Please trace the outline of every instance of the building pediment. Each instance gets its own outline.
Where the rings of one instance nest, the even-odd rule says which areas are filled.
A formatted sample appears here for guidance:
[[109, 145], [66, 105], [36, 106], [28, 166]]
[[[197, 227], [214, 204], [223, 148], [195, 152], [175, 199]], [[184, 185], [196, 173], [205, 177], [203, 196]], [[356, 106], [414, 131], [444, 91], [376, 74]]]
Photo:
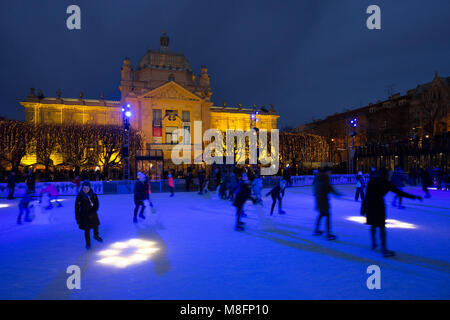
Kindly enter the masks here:
[[151, 90], [139, 96], [138, 98], [150, 99], [175, 100], [182, 100], [197, 101], [202, 102], [203, 100], [201, 98], [184, 88], [180, 85], [173, 81], [171, 81], [161, 86]]

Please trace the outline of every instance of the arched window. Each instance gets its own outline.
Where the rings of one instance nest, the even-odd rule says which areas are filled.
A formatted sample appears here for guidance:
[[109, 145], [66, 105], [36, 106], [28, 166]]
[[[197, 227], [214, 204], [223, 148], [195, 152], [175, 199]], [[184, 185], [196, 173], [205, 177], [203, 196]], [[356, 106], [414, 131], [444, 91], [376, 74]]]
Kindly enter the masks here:
[[175, 75], [174, 74], [170, 74], [168, 80], [171, 81], [175, 81]]

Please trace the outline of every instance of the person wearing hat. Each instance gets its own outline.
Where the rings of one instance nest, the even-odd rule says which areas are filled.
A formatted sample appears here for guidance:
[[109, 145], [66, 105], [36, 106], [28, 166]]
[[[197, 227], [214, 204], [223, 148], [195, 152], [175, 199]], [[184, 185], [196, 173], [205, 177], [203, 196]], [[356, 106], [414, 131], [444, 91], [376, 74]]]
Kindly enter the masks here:
[[99, 236], [99, 232], [98, 227], [100, 224], [97, 212], [99, 205], [98, 197], [97, 196], [92, 189], [90, 182], [86, 180], [81, 184], [81, 189], [76, 198], [75, 205], [75, 215], [77, 223], [80, 229], [85, 231], [86, 249], [90, 249], [91, 245], [90, 238], [90, 230], [93, 229], [94, 231], [94, 239], [99, 242], [103, 242], [103, 239]]
[[149, 184], [148, 182], [145, 174], [141, 172], [138, 172], [137, 177], [138, 175], [138, 181], [136, 181], [134, 189], [134, 201], [135, 205], [133, 221], [134, 223], [138, 223], [137, 214], [140, 208], [139, 218], [145, 219], [145, 217], [143, 213], [145, 208], [144, 201], [145, 200], [149, 200]]
[[256, 201], [251, 195], [251, 185], [248, 180], [247, 174], [243, 173], [242, 175], [241, 182], [239, 185], [233, 205], [237, 208], [237, 217], [235, 230], [238, 231], [243, 231], [244, 229], [243, 227], [244, 223], [240, 221], [241, 216], [243, 207], [246, 201], [250, 199], [251, 200], [252, 200], [254, 204]]

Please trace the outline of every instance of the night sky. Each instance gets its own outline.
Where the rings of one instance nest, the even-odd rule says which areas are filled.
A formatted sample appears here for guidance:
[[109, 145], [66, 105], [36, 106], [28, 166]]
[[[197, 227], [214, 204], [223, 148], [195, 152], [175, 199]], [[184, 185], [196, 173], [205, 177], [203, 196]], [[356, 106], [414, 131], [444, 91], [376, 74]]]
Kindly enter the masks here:
[[[158, 49], [161, 30], [166, 30], [170, 38], [171, 51], [184, 52], [197, 75], [202, 65], [208, 66], [215, 105], [221, 105], [225, 100], [230, 107], [240, 102], [247, 106], [273, 104], [280, 115], [279, 127], [297, 125], [332, 114], [387, 98], [389, 86], [393, 85], [393, 92], [404, 93], [418, 84], [431, 81], [436, 71], [442, 76], [450, 76], [450, 1], [427, 0], [367, 1], [363, 0], [327, 1], [244, 1], [218, 0], [170, 1], [115, 0], [27, 1], [14, 0], [0, 2], [0, 70], [0, 116], [24, 120], [24, 112], [18, 101], [25, 99], [30, 87], [42, 90], [45, 96], [54, 97], [60, 88], [64, 97], [77, 97], [82, 90], [86, 98], [98, 99], [103, 91], [106, 99], [120, 100], [119, 83], [123, 57], [130, 56], [134, 69], [148, 48]], [[66, 26], [66, 7], [75, 3], [81, 7], [81, 30], [69, 31]], [[381, 7], [381, 30], [367, 30], [366, 25], [366, 8], [373, 3]]]

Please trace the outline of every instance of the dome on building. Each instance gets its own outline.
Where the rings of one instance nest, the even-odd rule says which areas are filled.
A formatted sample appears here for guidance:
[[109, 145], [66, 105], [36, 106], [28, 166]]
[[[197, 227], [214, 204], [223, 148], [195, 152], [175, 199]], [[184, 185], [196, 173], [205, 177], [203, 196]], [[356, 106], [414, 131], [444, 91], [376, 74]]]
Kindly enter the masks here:
[[192, 68], [189, 62], [183, 53], [176, 53], [170, 51], [169, 42], [169, 38], [164, 31], [160, 39], [160, 46], [159, 50], [153, 50], [149, 49], [146, 53], [140, 60], [138, 65], [137, 70], [148, 68], [165, 69], [169, 70], [192, 71]]

